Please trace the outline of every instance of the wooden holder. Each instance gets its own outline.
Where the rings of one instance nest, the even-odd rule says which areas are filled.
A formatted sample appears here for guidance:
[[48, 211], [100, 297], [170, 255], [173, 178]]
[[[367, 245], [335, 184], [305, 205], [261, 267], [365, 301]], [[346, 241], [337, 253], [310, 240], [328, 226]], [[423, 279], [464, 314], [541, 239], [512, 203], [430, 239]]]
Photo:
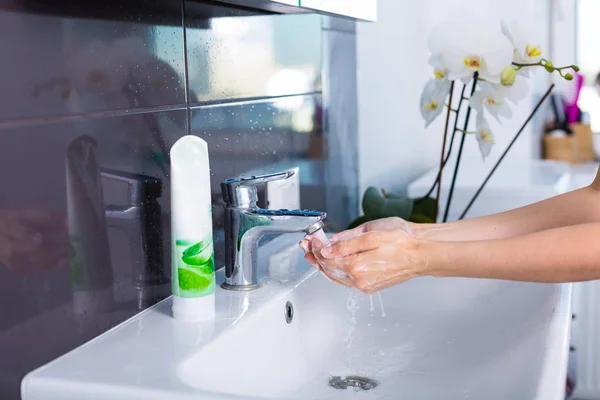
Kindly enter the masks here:
[[595, 154], [593, 146], [593, 136], [591, 128], [589, 124], [573, 124], [569, 127], [573, 130], [573, 136], [577, 139], [578, 155], [578, 162], [587, 162], [595, 160]]
[[589, 124], [574, 124], [570, 125], [573, 134], [569, 136], [555, 137], [548, 135], [544, 135], [544, 159], [565, 161], [573, 164], [578, 163], [593, 161], [595, 160], [595, 154], [593, 146], [593, 141], [592, 132]]
[[544, 135], [544, 158], [550, 160], [556, 160], [565, 161], [571, 163], [578, 163], [578, 157], [577, 142], [574, 136], [553, 137], [548, 135]]

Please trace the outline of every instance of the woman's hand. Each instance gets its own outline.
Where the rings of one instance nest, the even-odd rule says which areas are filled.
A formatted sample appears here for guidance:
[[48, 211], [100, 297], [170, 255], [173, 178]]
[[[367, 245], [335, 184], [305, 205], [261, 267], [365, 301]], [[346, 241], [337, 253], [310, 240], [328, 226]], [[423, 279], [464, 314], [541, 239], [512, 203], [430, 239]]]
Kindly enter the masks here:
[[8, 211], [0, 210], [0, 263], [13, 272], [20, 274], [40, 269], [52, 269], [66, 264], [69, 255], [68, 236], [65, 217], [59, 214], [31, 209]]
[[341, 232], [331, 237], [331, 241], [334, 242], [339, 240], [352, 238], [372, 231], [379, 231], [400, 230], [410, 234], [415, 228], [415, 224], [398, 217], [391, 217], [387, 218], [367, 222], [353, 229]]
[[316, 268], [324, 274], [324, 275], [329, 281], [347, 286], [350, 286], [343, 281], [348, 278], [348, 274], [341, 270], [335, 269], [330, 269], [330, 268], [321, 266], [313, 254], [313, 241], [323, 248], [323, 244], [317, 239], [313, 239], [311, 236], [307, 236], [304, 240], [300, 242], [300, 245], [305, 252], [305, 258]]
[[[379, 231], [400, 230], [409, 234], [414, 235], [413, 231], [415, 231], [415, 224], [406, 221], [397, 217], [388, 218], [367, 222], [353, 229], [341, 232], [331, 237], [330, 240], [332, 243], [337, 241], [349, 239], [359, 236], [368, 232]], [[318, 265], [318, 262], [312, 253], [312, 249], [311, 242], [313, 238], [309, 235], [307, 235], [304, 240], [300, 242], [300, 245], [305, 252], [305, 259], [314, 266]]]
[[312, 238], [310, 249], [314, 258], [322, 270], [330, 279], [350, 287], [354, 287], [366, 293], [373, 293], [416, 277], [428, 275], [429, 256], [426, 250], [426, 242], [411, 235], [404, 230], [397, 229], [393, 230], [370, 231], [344, 239], [340, 239], [325, 246], [317, 239]]

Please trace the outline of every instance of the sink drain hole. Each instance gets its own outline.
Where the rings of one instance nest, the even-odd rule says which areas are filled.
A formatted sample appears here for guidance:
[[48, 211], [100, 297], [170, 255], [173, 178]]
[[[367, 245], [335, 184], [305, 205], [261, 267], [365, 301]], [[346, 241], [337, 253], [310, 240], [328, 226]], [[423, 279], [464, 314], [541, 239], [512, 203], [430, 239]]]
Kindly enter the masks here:
[[348, 376], [342, 377], [338, 376], [334, 376], [329, 379], [329, 386], [339, 390], [345, 390], [349, 388], [353, 388], [357, 390], [367, 391], [373, 389], [379, 385], [379, 382], [376, 380], [371, 378], [359, 376]]
[[288, 300], [285, 306], [285, 319], [288, 324], [289, 324], [292, 322], [294, 315], [294, 311], [292, 303], [289, 301]]

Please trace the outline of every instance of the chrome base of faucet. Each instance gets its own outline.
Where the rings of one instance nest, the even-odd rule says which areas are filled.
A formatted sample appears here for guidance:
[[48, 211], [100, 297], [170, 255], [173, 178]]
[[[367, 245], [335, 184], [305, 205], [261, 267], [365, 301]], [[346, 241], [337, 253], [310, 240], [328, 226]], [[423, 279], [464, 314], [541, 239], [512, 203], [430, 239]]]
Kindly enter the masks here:
[[225, 282], [221, 284], [221, 287], [226, 290], [235, 291], [250, 291], [255, 290], [261, 288], [262, 285], [260, 283], [248, 285], [231, 285]]

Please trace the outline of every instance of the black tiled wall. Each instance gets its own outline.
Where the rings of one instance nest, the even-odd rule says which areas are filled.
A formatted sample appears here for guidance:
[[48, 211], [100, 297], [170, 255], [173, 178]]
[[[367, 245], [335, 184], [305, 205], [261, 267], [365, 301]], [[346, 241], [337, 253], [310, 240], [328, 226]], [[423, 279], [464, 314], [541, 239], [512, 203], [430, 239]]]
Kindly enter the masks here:
[[[328, 211], [330, 227], [340, 229], [355, 216], [358, 206], [354, 23], [315, 15], [266, 15], [260, 11], [240, 10], [210, 3], [145, 0], [125, 2], [64, 2], [19, 0], [0, 0], [0, 241], [0, 399], [19, 398], [19, 384], [24, 374], [77, 346], [169, 295], [170, 255], [169, 147], [180, 137], [189, 133], [203, 137], [210, 145], [216, 238], [222, 226], [219, 181], [250, 172], [273, 172], [292, 166], [300, 166], [302, 207]], [[131, 187], [144, 188], [143, 196], [134, 196]], [[217, 241], [217, 261], [222, 255], [222, 245]]]

